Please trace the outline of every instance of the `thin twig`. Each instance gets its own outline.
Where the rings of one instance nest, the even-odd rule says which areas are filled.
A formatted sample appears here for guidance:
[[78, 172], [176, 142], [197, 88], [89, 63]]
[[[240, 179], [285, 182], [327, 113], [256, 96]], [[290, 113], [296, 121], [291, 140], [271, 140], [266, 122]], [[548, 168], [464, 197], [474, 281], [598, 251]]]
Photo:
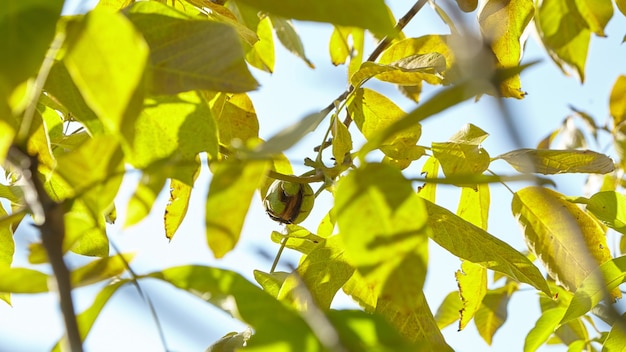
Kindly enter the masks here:
[[[36, 195], [36, 199], [31, 200], [30, 207], [39, 208], [42, 213], [36, 222], [41, 234], [41, 239], [54, 273], [61, 310], [64, 320], [69, 347], [72, 352], [79, 352], [83, 351], [81, 338], [79, 332], [71, 293], [72, 289], [69, 271], [64, 261], [62, 247], [65, 234], [64, 219], [64, 204], [53, 201], [45, 190], [38, 171], [38, 160], [36, 156], [30, 156], [15, 146], [11, 146], [9, 153], [10, 161], [22, 171], [26, 188]], [[38, 212], [31, 209], [34, 213]]]

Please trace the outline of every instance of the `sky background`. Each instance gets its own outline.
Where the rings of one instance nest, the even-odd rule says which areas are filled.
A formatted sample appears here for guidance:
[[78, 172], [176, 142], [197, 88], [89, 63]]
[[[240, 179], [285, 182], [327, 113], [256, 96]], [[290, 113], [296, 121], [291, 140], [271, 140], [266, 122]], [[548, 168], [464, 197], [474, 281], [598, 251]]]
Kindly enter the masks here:
[[[609, 119], [608, 97], [617, 75], [626, 73], [626, 48], [620, 44], [626, 30], [625, 18], [617, 10], [606, 30], [607, 38], [592, 37], [587, 64], [586, 81], [582, 86], [575, 77], [564, 76], [530, 33], [523, 61], [543, 60], [522, 73], [522, 87], [529, 95], [522, 101], [506, 100], [506, 104], [513, 116], [514, 127], [522, 137], [521, 145], [513, 145], [509, 128], [504, 124], [494, 99], [486, 96], [477, 102], [468, 101], [423, 122], [423, 135], [419, 144], [428, 146], [433, 141], [445, 141], [466, 123], [473, 123], [492, 135], [482, 144], [492, 157], [519, 147], [533, 147], [570, 114], [569, 105], [590, 113], [601, 126]], [[124, 252], [137, 252], [131, 267], [138, 273], [146, 273], [177, 265], [202, 264], [235, 270], [253, 281], [253, 269], [269, 271], [271, 263], [261, 252], [273, 257], [278, 248], [268, 237], [273, 230], [280, 231], [281, 226], [267, 218], [259, 197], [254, 197], [238, 247], [222, 260], [216, 261], [207, 247], [204, 230], [204, 200], [211, 178], [205, 168], [195, 184], [189, 214], [171, 243], [166, 240], [162, 226], [162, 216], [169, 192], [162, 193], [148, 218], [134, 227], [123, 229], [125, 207], [137, 181], [137, 174], [129, 174], [116, 201], [119, 220], [108, 229], [111, 240]], [[330, 62], [327, 45], [333, 27], [323, 24], [296, 22], [296, 28], [304, 43], [307, 55], [317, 68], [313, 71], [301, 60], [286, 51], [276, 42], [276, 70], [272, 75], [253, 69], [253, 74], [261, 84], [261, 89], [249, 93], [260, 121], [260, 137], [267, 139], [282, 128], [326, 106], [346, 88], [346, 66], [334, 67]], [[201, 351], [228, 332], [244, 330], [245, 326], [196, 297], [160, 282], [142, 280], [142, 286], [154, 302], [170, 351]], [[85, 343], [86, 351], [157, 351], [163, 348], [147, 305], [141, 300], [133, 286], [127, 285], [118, 291], [102, 312]], [[55, 294], [13, 295], [13, 308], [0, 303], [0, 351], [47, 351], [64, 332]], [[525, 337], [539, 316], [537, 291], [523, 284], [509, 303], [508, 320], [496, 334], [490, 351], [521, 350]], [[431, 243], [429, 274], [425, 286], [425, 293], [433, 313], [449, 292], [457, 289], [453, 273], [460, 268], [460, 260]], [[522, 235], [510, 211], [511, 194], [502, 186], [492, 185], [489, 232], [520, 250], [526, 249]], [[484, 351], [489, 349], [472, 324], [459, 333], [455, 324], [443, 330], [447, 342], [457, 351]], [[448, 29], [427, 5], [404, 30], [407, 36], [415, 37], [431, 33], [449, 34]], [[322, 139], [323, 126], [286, 153], [297, 173], [305, 171], [302, 161]], [[37, 241], [38, 235], [31, 227], [22, 225], [15, 236], [17, 248], [13, 266], [27, 266], [27, 244]], [[390, 98], [408, 113], [417, 105], [405, 98], [391, 85], [372, 80], [367, 86]], [[330, 196], [323, 193], [317, 200], [313, 213], [302, 225], [313, 231], [332, 205]], [[555, 176], [559, 191], [569, 195], [582, 195], [583, 176]], [[455, 212], [460, 192], [455, 188], [439, 186], [437, 202]], [[78, 312], [87, 308], [102, 285], [76, 289], [74, 295]], [[398, 18], [413, 5], [410, 1], [386, 1]], [[300, 255], [286, 250], [279, 270], [288, 270], [284, 263], [295, 265]], [[505, 174], [514, 174], [513, 170], [499, 160], [491, 168]], [[591, 141], [590, 148], [607, 152], [608, 134], [601, 135], [600, 148]], [[355, 307], [348, 298], [339, 295], [335, 303], [336, 307]], [[88, 9], [90, 5], [73, 0], [67, 9]], [[376, 44], [371, 38], [367, 38], [366, 56]], [[85, 261], [74, 258], [67, 263], [72, 267], [82, 265]], [[426, 89], [422, 101], [426, 100], [436, 89]], [[411, 167], [414, 173], [420, 172], [421, 162]], [[541, 351], [556, 351], [564, 348], [543, 347]], [[475, 22], [476, 11], [465, 17]], [[516, 190], [525, 184], [510, 184]]]

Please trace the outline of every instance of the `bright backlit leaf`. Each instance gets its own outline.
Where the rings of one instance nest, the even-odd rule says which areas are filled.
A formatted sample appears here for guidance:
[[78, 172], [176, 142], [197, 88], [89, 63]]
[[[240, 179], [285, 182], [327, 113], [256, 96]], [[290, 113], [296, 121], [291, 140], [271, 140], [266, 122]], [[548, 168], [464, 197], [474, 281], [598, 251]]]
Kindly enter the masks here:
[[17, 268], [4, 268], [0, 269], [0, 276], [3, 278], [0, 281], [0, 292], [13, 293], [40, 293], [48, 291], [48, 282], [51, 278], [49, 276], [41, 272], [32, 269], [24, 268]]
[[308, 290], [316, 305], [323, 310], [328, 310], [335, 295], [353, 274], [354, 270], [346, 261], [343, 255], [343, 251], [341, 240], [337, 235], [329, 238], [322, 244], [316, 247], [302, 260], [295, 272], [287, 276], [278, 294], [277, 298], [282, 301], [288, 302], [299, 310], [306, 310], [309, 303], [308, 297], [301, 294], [302, 284], [306, 285], [306, 289]]
[[[541, 4], [536, 12], [535, 23], [543, 43], [554, 62], [567, 74], [570, 68], [573, 68], [577, 74], [581, 82], [584, 82], [585, 74], [585, 67], [588, 49], [591, 36], [591, 32], [577, 4], [580, 1], [560, 0], [543, 0]], [[607, 0], [600, 0], [603, 2]]]
[[[497, 63], [498, 67], [513, 67], [518, 65], [520, 61], [522, 53], [522, 34], [532, 18], [534, 14], [534, 5], [532, 0], [515, 0], [511, 1], [503, 0], [491, 0], [486, 2], [479, 15], [479, 20], [481, 32], [487, 39], [497, 59]], [[513, 97], [519, 99], [523, 98], [524, 94], [521, 88], [521, 84], [519, 74], [509, 78], [502, 83], [500, 88], [502, 96], [507, 97]]]
[[439, 328], [442, 329], [450, 325], [459, 320], [460, 315], [459, 313], [463, 308], [462, 302], [459, 296], [459, 291], [453, 291], [448, 294], [443, 300], [438, 309], [435, 315], [435, 319]]
[[380, 80], [401, 85], [419, 85], [422, 81], [430, 79], [427, 76], [438, 75], [445, 71], [446, 67], [445, 57], [438, 53], [429, 53], [427, 54], [420, 54], [401, 59], [386, 65], [367, 61], [361, 64], [361, 68], [350, 77], [350, 81], [353, 86], [359, 86], [371, 78], [375, 77]]
[[[344, 26], [353, 26], [368, 29], [377, 34], [392, 34], [394, 24], [386, 6], [383, 0], [321, 0], [317, 1], [297, 0], [284, 1], [279, 3], [272, 0], [237, 0], [240, 2], [254, 6], [261, 10], [287, 18], [321, 22], [326, 22]], [[355, 12], [360, 15], [354, 16]]]
[[604, 29], [613, 15], [613, 5], [611, 0], [577, 0], [575, 2], [579, 9], [580, 13], [591, 31], [598, 36], [605, 37]]
[[277, 297], [282, 286], [284, 282], [290, 273], [286, 272], [278, 272], [268, 273], [258, 270], [254, 270], [254, 277], [257, 282], [263, 289], [267, 293], [274, 297]]
[[[626, 331], [624, 328], [622, 321], [618, 321], [613, 324], [609, 333], [604, 342], [602, 351], [620, 351], [620, 352], [624, 350], [624, 342], [626, 339]], [[626, 12], [626, 3], [624, 6], [624, 12]]]
[[444, 208], [425, 200], [428, 216], [428, 222], [433, 231], [430, 235], [433, 240], [448, 251], [462, 259], [481, 265], [489, 269], [500, 272], [520, 282], [527, 283], [550, 296], [550, 290], [541, 272], [523, 255], [506, 243], [491, 235], [480, 228], [466, 221]]
[[208, 92], [203, 92], [204, 97], [208, 100], [211, 108], [211, 113], [217, 126], [219, 139], [220, 143], [229, 146], [235, 140], [243, 141], [244, 143], [250, 139], [258, 137], [259, 129], [259, 122], [252, 102], [248, 96], [244, 93], [233, 94], [225, 93], [217, 93], [211, 96]]
[[307, 325], [297, 312], [288, 308], [255, 285], [238, 274], [231, 271], [215, 268], [189, 265], [169, 268], [162, 271], [149, 274], [148, 276], [168, 282], [177, 287], [201, 298], [248, 324], [254, 328], [255, 333], [248, 343], [248, 348], [255, 349], [275, 347], [279, 344], [288, 345], [279, 351], [305, 351], [310, 352], [319, 351], [321, 347]]
[[[384, 96], [370, 89], [359, 89], [348, 104], [348, 110], [352, 118], [366, 139], [370, 140], [381, 130], [385, 129], [406, 115], [396, 104]], [[424, 154], [423, 148], [415, 146], [421, 135], [421, 125], [418, 123], [386, 139], [378, 148], [391, 159], [412, 161], [417, 159]]]
[[[171, 241], [173, 237], [186, 215], [189, 207], [189, 203], [193, 186], [176, 179], [170, 179], [170, 197], [165, 209], [164, 220], [165, 236]], [[193, 176], [194, 182], [200, 171], [199, 164]]]
[[331, 132], [333, 137], [332, 149], [332, 153], [334, 158], [336, 162], [340, 165], [344, 163], [344, 159], [348, 156], [353, 147], [351, 134], [346, 126], [335, 116], [333, 119]]
[[623, 234], [626, 234], [626, 196], [620, 193], [613, 191], [605, 191], [603, 192], [598, 192], [588, 199], [580, 197], [572, 200], [577, 203], [581, 203], [586, 205], [586, 209], [607, 226]]
[[157, 197], [164, 187], [166, 182], [166, 177], [159, 174], [154, 174], [144, 173], [139, 181], [135, 190], [128, 203], [124, 226], [128, 227], [136, 224], [143, 220], [152, 210]]
[[599, 303], [612, 293], [615, 288], [626, 281], [626, 256], [622, 256], [605, 262], [587, 276], [576, 291], [564, 315], [560, 321], [560, 325], [587, 313]]
[[70, 27], [68, 35], [69, 45], [64, 61], [68, 71], [89, 107], [96, 113], [104, 125], [109, 131], [116, 132], [120, 131], [127, 109], [143, 83], [144, 71], [148, 60], [149, 48], [141, 34], [137, 32], [128, 19], [119, 13], [115, 13], [104, 10], [93, 10], [82, 20]]
[[547, 175], [565, 173], [592, 173], [605, 174], [613, 171], [615, 167], [612, 159], [604, 154], [588, 150], [565, 150], [533, 149], [523, 148], [500, 155], [494, 158], [494, 160], [501, 159], [513, 166], [517, 171], [525, 173], [539, 173]]
[[[8, 222], [0, 224], [0, 270], [8, 269], [13, 261], [13, 257], [15, 250], [15, 243], [13, 237], [13, 224]], [[0, 203], [0, 220], [8, 216], [8, 214], [2, 205]]]
[[536, 322], [534, 327], [529, 332], [525, 339], [524, 348], [524, 352], [534, 352], [550, 338], [554, 333], [566, 309], [562, 307], [557, 307], [544, 311]]
[[148, 90], [156, 94], [173, 94], [193, 90], [208, 90], [238, 93], [256, 89], [258, 84], [250, 73], [244, 60], [244, 53], [236, 31], [232, 26], [217, 22], [192, 18], [164, 4], [157, 2], [135, 2], [125, 13], [142, 35], [150, 48], [148, 79], [149, 83]]
[[265, 16], [258, 23], [256, 32], [258, 37], [258, 39], [253, 45], [246, 55], [246, 61], [251, 65], [261, 70], [271, 73], [274, 71], [275, 59], [275, 54], [274, 39], [272, 31], [272, 23], [269, 17]]
[[216, 258], [221, 258], [235, 247], [239, 239], [240, 233], [254, 193], [260, 184], [269, 166], [266, 161], [252, 161], [235, 163], [226, 161], [218, 164], [214, 168], [206, 203], [206, 234], [208, 244]]
[[447, 177], [456, 176], [466, 176], [474, 174], [481, 174], [488, 168], [490, 161], [489, 154], [479, 145], [487, 138], [488, 134], [474, 125], [468, 124], [451, 137], [450, 141], [441, 143], [437, 142], [432, 142], [432, 148], [433, 156], [438, 159], [444, 173]]
[[554, 191], [541, 187], [532, 186], [520, 190], [515, 193], [512, 202], [512, 210], [523, 230], [525, 239], [529, 248], [540, 260], [552, 278], [573, 293], [588, 275], [599, 265], [611, 259], [611, 255], [606, 241], [606, 237], [598, 222], [576, 205], [566, 200], [564, 196]]

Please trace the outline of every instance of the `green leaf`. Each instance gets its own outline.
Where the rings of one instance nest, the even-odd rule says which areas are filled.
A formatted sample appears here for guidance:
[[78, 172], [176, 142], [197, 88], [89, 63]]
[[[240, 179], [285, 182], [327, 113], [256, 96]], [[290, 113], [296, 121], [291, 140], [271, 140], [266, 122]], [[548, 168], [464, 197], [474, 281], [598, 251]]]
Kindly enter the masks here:
[[152, 210], [157, 197], [164, 187], [166, 182], [166, 177], [163, 175], [157, 174], [143, 173], [135, 190], [128, 203], [124, 227], [129, 227], [137, 224], [148, 216], [148, 215]]
[[48, 292], [48, 282], [51, 278], [46, 274], [32, 269], [22, 268], [0, 268], [0, 277], [3, 277], [0, 281], [0, 292], [11, 293], [37, 293]]
[[[480, 25], [481, 32], [489, 44], [497, 60], [497, 67], [507, 68], [517, 66], [520, 61], [522, 53], [522, 44], [521, 36], [532, 18], [534, 14], [534, 5], [532, 0], [491, 0], [486, 2], [485, 6], [481, 9], [478, 20]], [[502, 96], [507, 97], [513, 97], [519, 99], [523, 98], [525, 94], [521, 89], [521, 84], [519, 75], [515, 75], [502, 82], [500, 89]]]
[[258, 137], [259, 129], [259, 122], [252, 102], [248, 96], [244, 93], [233, 94], [223, 93], [217, 93], [211, 97], [207, 92], [201, 92], [209, 102], [211, 109], [211, 113], [217, 126], [219, 141], [225, 145], [231, 145], [235, 139], [245, 142]]
[[281, 287], [290, 273], [286, 272], [279, 272], [267, 273], [257, 270], [253, 270], [255, 280], [263, 289], [267, 293], [276, 298], [278, 295]]
[[604, 174], [614, 171], [614, 161], [606, 155], [589, 150], [565, 150], [533, 149], [523, 148], [500, 155], [494, 158], [494, 160], [501, 159], [513, 166], [517, 171], [525, 173], [539, 173], [547, 175], [565, 173], [595, 173]]
[[446, 209], [430, 202], [425, 200], [428, 217], [428, 223], [432, 229], [431, 238], [441, 246], [460, 258], [483, 266], [488, 269], [503, 273], [517, 281], [529, 284], [550, 296], [550, 290], [541, 272], [523, 255], [506, 243], [457, 216]]
[[[438, 160], [431, 156], [426, 161], [423, 166], [421, 173], [426, 180], [430, 178], [437, 179], [438, 177], [439, 169], [440, 165]], [[422, 186], [418, 187], [418, 195], [423, 198], [435, 204], [436, 198], [436, 191], [437, 183], [426, 182]]]
[[[79, 329], [81, 340], [85, 340], [97, 318], [99, 317], [102, 310], [113, 294], [122, 286], [130, 281], [129, 279], [122, 279], [104, 287], [96, 296], [91, 306], [84, 311], [77, 315], [77, 322]], [[56, 343], [52, 350], [54, 352], [60, 352], [62, 351], [61, 347], [67, 344], [64, 337]]]
[[370, 314], [357, 310], [332, 310], [327, 313], [329, 319], [340, 338], [342, 346], [349, 351], [397, 351], [408, 352], [417, 351], [436, 350], [437, 346], [430, 345], [426, 343], [422, 343], [412, 344], [398, 334], [397, 330], [395, 329], [381, 317], [375, 314]]
[[459, 313], [463, 308], [462, 302], [459, 296], [459, 291], [453, 291], [448, 294], [443, 300], [438, 309], [435, 315], [435, 319], [439, 328], [442, 329], [450, 325], [459, 320], [460, 315]]
[[622, 321], [618, 321], [612, 326], [607, 337], [603, 344], [602, 349], [603, 352], [611, 352], [615, 351], [619, 352], [623, 352], [625, 347], [623, 342], [626, 341], [626, 330]]
[[[127, 160], [137, 168], [142, 169], [160, 161], [171, 162], [181, 161], [188, 162], [191, 168], [195, 167], [194, 157], [199, 153], [206, 152], [212, 157], [216, 157], [218, 152], [218, 134], [216, 125], [207, 102], [196, 92], [189, 92], [171, 96], [163, 96], [145, 99], [145, 107], [133, 125], [125, 125], [124, 135], [128, 144], [123, 145]], [[160, 172], [165, 171], [161, 165], [156, 169]], [[180, 178], [174, 173], [166, 176]]]
[[272, 32], [272, 22], [268, 16], [263, 16], [257, 25], [256, 30], [258, 40], [253, 45], [246, 55], [246, 60], [250, 65], [266, 72], [273, 73], [275, 62], [275, 53], [274, 40]]
[[583, 17], [591, 31], [598, 36], [605, 37], [604, 29], [613, 15], [613, 5], [611, 0], [596, 0], [592, 1], [586, 0], [576, 0], [575, 2], [579, 9], [581, 16]]
[[206, 207], [206, 217], [205, 221], [207, 241], [216, 258], [220, 258], [234, 248], [238, 241], [245, 217], [248, 211], [253, 194], [260, 184], [269, 166], [266, 161], [231, 162], [226, 161], [216, 165], [207, 198]]
[[204, 352], [233, 352], [242, 348], [246, 345], [246, 342], [251, 338], [252, 332], [248, 327], [248, 329], [238, 333], [236, 332], [230, 332], [208, 347]]
[[621, 283], [626, 282], [626, 256], [622, 256], [605, 262], [589, 274], [582, 282], [576, 291], [560, 323], [563, 324], [583, 315], [590, 311], [593, 308], [602, 300], [606, 298], [609, 292], [613, 292]]
[[316, 129], [318, 125], [322, 122], [330, 110], [325, 110], [320, 112], [309, 114], [301, 120], [281, 130], [264, 143], [260, 144], [254, 151], [255, 154], [264, 155], [271, 155], [280, 153], [288, 149], [300, 141], [305, 136]]
[[366, 279], [377, 282], [381, 289], [393, 271], [411, 267], [420, 278], [417, 284], [420, 289], [426, 272], [419, 272], [427, 267], [426, 209], [424, 208], [423, 201], [414, 191], [410, 183], [398, 169], [382, 164], [368, 164], [350, 173], [339, 181], [336, 192], [335, 209], [340, 233], [345, 245], [345, 253], [349, 263], [356, 267]]
[[[9, 222], [5, 223], [0, 223], [0, 270], [6, 269], [10, 268], [13, 260], [13, 256], [15, 252], [15, 243], [13, 237], [13, 224]], [[1, 203], [0, 205], [0, 220], [10, 215], [5, 211]]]
[[529, 248], [538, 258], [547, 270], [548, 274], [571, 292], [575, 291], [586, 277], [599, 265], [611, 259], [604, 232], [598, 222], [576, 205], [566, 200], [564, 196], [554, 191], [541, 187], [532, 186], [522, 189], [515, 193], [512, 202], [512, 212], [524, 230], [524, 236]]
[[309, 254], [321, 243], [325, 241], [325, 239], [317, 235], [298, 225], [292, 224], [288, 224], [285, 226], [286, 234], [276, 231], [272, 231], [271, 235], [271, 239], [274, 243], [279, 244], [285, 239], [287, 239], [285, 243], [286, 247], [300, 252], [304, 254]]
[[[384, 96], [370, 89], [358, 89], [351, 99], [348, 102], [348, 111], [358, 127], [368, 141], [377, 136], [379, 131], [387, 128], [403, 118], [406, 114], [394, 103]], [[386, 138], [378, 147], [385, 155], [394, 160], [410, 162], [416, 160], [424, 154], [424, 148], [415, 146], [421, 135], [421, 125], [417, 123], [406, 129]]]
[[237, 33], [232, 26], [217, 22], [192, 18], [164, 4], [157, 2], [136, 2], [125, 12], [129, 19], [141, 33], [150, 47], [149, 68], [149, 90], [155, 94], [173, 94], [193, 90], [210, 90], [238, 93], [256, 89], [258, 84], [250, 73], [244, 60], [244, 53]]
[[355, 269], [346, 262], [343, 254], [344, 250], [339, 236], [331, 236], [305, 256], [294, 273], [287, 276], [278, 294], [277, 299], [286, 302], [300, 310], [305, 311], [310, 303], [308, 298], [299, 294], [302, 283], [306, 286], [314, 301], [313, 303], [323, 310], [328, 310], [336, 293], [348, 280], [352, 275]]
[[[562, 0], [547, 0], [542, 2], [535, 14], [535, 22], [537, 30], [543, 43], [554, 62], [567, 74], [568, 68], [573, 68], [576, 72], [581, 82], [584, 82], [585, 74], [585, 66], [589, 44], [591, 36], [591, 32], [578, 4], [580, 1]], [[604, 2], [607, 0], [600, 0]]]
[[534, 327], [529, 332], [525, 339], [524, 348], [524, 352], [534, 352], [547, 341], [549, 337], [553, 335], [566, 309], [562, 307], [558, 307], [544, 311], [536, 322]]
[[72, 287], [78, 287], [90, 285], [97, 282], [117, 277], [128, 269], [128, 264], [133, 258], [135, 254], [121, 254], [97, 259], [81, 267], [71, 271], [71, 277]]
[[602, 192], [598, 192], [588, 199], [582, 198], [578, 198], [573, 201], [585, 204], [587, 211], [589, 211], [605, 225], [623, 234], [626, 234], [626, 196], [620, 193], [613, 191], [606, 191]]
[[277, 36], [280, 41], [285, 48], [292, 53], [303, 60], [311, 69], [315, 68], [314, 64], [306, 57], [304, 47], [300, 38], [296, 32], [292, 22], [281, 17], [270, 15], [269, 18], [270, 18]]
[[[270, 0], [239, 0], [239, 2], [253, 6], [259, 9], [273, 14], [292, 19], [301, 20], [332, 23], [337, 25], [352, 26], [368, 29], [375, 33], [384, 35], [393, 34], [393, 30], [394, 24], [387, 8], [383, 0], [322, 0], [313, 2], [304, 0], [293, 0], [278, 2]], [[358, 16], [354, 15], [357, 12]]]
[[54, 37], [57, 21], [61, 13], [64, 1], [60, 0], [49, 1], [45, 0], [27, 0], [25, 1], [13, 1], [5, 4], [0, 9], [0, 38], [4, 38], [0, 44], [0, 52], [4, 53], [0, 58], [0, 96], [6, 99], [18, 85], [36, 74]]
[[613, 118], [613, 122], [616, 127], [626, 120], [626, 75], [620, 75], [616, 80], [613, 86], [611, 91], [609, 105], [610, 113]]
[[90, 108], [83, 97], [81, 92], [72, 79], [64, 63], [65, 62], [59, 61], [52, 66], [45, 84], [44, 89], [46, 93], [51, 95], [57, 101], [62, 104], [75, 119], [84, 125], [87, 130], [93, 135], [98, 135], [104, 132], [103, 124], [99, 119], [95, 112]]
[[335, 160], [338, 165], [342, 165], [347, 156], [349, 158], [349, 154], [353, 147], [351, 134], [346, 126], [341, 122], [336, 115], [333, 119], [331, 132], [333, 138], [332, 149], [332, 153]]
[[149, 49], [140, 33], [138, 33], [128, 19], [119, 13], [115, 13], [103, 10], [93, 10], [81, 20], [68, 27], [68, 48], [64, 60], [67, 69], [86, 102], [97, 115], [108, 130], [114, 132], [120, 131], [128, 108], [134, 98], [133, 96], [142, 90], [144, 72], [148, 59]]
[[76, 199], [72, 204], [71, 208], [66, 212], [64, 217], [65, 227], [64, 250], [70, 249], [72, 252], [88, 256], [104, 257], [109, 255], [109, 243], [106, 231], [105, 219], [103, 214], [94, 215], [86, 205], [80, 199]]
[[168, 282], [177, 287], [201, 298], [248, 324], [254, 328], [255, 333], [248, 343], [248, 348], [253, 350], [272, 347], [275, 351], [277, 346], [285, 346], [278, 351], [319, 351], [321, 347], [311, 331], [299, 314], [287, 307], [235, 272], [216, 268], [190, 265], [170, 268], [146, 276]]
[[515, 283], [510, 282], [506, 285], [497, 289], [489, 290], [484, 297], [481, 308], [476, 313], [474, 318], [477, 329], [480, 335], [488, 345], [491, 345], [493, 337], [499, 328], [503, 325], [507, 318], [507, 309], [508, 303], [512, 294], [517, 288]]

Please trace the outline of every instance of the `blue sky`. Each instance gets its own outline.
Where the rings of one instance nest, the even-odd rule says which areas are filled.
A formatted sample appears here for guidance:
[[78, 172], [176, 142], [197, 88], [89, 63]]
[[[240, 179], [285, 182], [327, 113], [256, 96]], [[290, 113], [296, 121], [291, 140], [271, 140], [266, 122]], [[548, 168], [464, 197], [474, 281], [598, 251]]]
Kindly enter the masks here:
[[[587, 65], [586, 83], [582, 85], [573, 77], [564, 76], [532, 36], [527, 43], [524, 62], [540, 58], [542, 62], [522, 73], [522, 87], [529, 95], [522, 101], [507, 100], [515, 125], [522, 137], [522, 146], [512, 145], [510, 135], [492, 98], [486, 97], [477, 102], [467, 102], [423, 122], [422, 145], [429, 145], [431, 141], [445, 141], [466, 123], [471, 122], [491, 134], [482, 146], [493, 156], [520, 147], [533, 147], [569, 114], [568, 104], [593, 114], [598, 124], [604, 124], [608, 117], [608, 95], [618, 74], [626, 74], [626, 48], [620, 44], [626, 30], [624, 16], [616, 12], [607, 29], [608, 38], [592, 38]], [[127, 230], [116, 224], [110, 228], [110, 236], [123, 252], [136, 251], [137, 256], [132, 265], [137, 272], [143, 273], [172, 266], [194, 263], [234, 269], [252, 280], [252, 269], [269, 270], [271, 263], [257, 252], [262, 251], [273, 257], [278, 247], [269, 240], [269, 233], [281, 227], [266, 216], [258, 197], [254, 200], [238, 247], [222, 261], [215, 261], [206, 246], [203, 227], [203, 200], [210, 177], [204, 169], [194, 191], [190, 213], [172, 242], [165, 240], [162, 228], [162, 213], [168, 194], [162, 194], [149, 218]], [[328, 42], [332, 28], [328, 25], [297, 22], [296, 27], [304, 42], [307, 55], [316, 66], [315, 70], [277, 45], [276, 71], [271, 75], [253, 70], [262, 87], [250, 94], [260, 120], [261, 137], [267, 139], [283, 127], [328, 104], [346, 88], [346, 68], [330, 65]], [[196, 298], [156, 282], [144, 282], [144, 287], [154, 302], [171, 350], [184, 351], [204, 350], [208, 345], [230, 331], [242, 330], [245, 326]], [[148, 309], [133, 287], [128, 286], [119, 291], [99, 318], [86, 342], [86, 349], [90, 351], [162, 350], [155, 326]], [[0, 350], [47, 350], [62, 333], [62, 325], [54, 295], [17, 296], [13, 298], [13, 309], [0, 304]], [[539, 316], [536, 290], [526, 288], [515, 294], [509, 305], [509, 320], [494, 337], [492, 351], [521, 350], [525, 336]], [[431, 250], [431, 268], [424, 291], [433, 312], [448, 292], [457, 289], [453, 274], [460, 266], [459, 260], [433, 244]], [[491, 188], [492, 202], [489, 231], [519, 249], [525, 249], [521, 233], [510, 212], [510, 193], [497, 184]], [[453, 325], [443, 331], [448, 343], [458, 351], [485, 351], [487, 347], [472, 325], [459, 333]], [[449, 32], [431, 9], [426, 6], [404, 31], [410, 36]], [[317, 131], [287, 152], [297, 171], [302, 170], [301, 159], [312, 154], [311, 148], [318, 144], [322, 137]], [[387, 95], [406, 111], [411, 111], [416, 105], [402, 96], [390, 85], [372, 81], [369, 87]], [[16, 265], [27, 265], [25, 244], [36, 240], [37, 234], [26, 227], [15, 235], [19, 249], [15, 257]], [[559, 192], [581, 196], [583, 177], [558, 176]], [[303, 225], [312, 230], [331, 206], [331, 198], [322, 194], [312, 214]], [[459, 192], [451, 187], [439, 187], [438, 199], [441, 204], [455, 210]], [[74, 293], [79, 311], [88, 307], [97, 289], [81, 288]], [[136, 178], [130, 176], [126, 181], [117, 202], [118, 214], [122, 214]], [[388, 1], [397, 17], [402, 15], [412, 4], [402, 1]], [[296, 264], [298, 255], [286, 253], [283, 260]], [[513, 173], [505, 164], [498, 164], [495, 169]], [[349, 299], [339, 298], [338, 305], [349, 306]], [[371, 51], [375, 44], [371, 39], [368, 46]], [[605, 134], [602, 147], [609, 142]], [[560, 349], [543, 347], [544, 351]], [[433, 90], [425, 92], [424, 100]], [[516, 189], [523, 185], [513, 184]]]

